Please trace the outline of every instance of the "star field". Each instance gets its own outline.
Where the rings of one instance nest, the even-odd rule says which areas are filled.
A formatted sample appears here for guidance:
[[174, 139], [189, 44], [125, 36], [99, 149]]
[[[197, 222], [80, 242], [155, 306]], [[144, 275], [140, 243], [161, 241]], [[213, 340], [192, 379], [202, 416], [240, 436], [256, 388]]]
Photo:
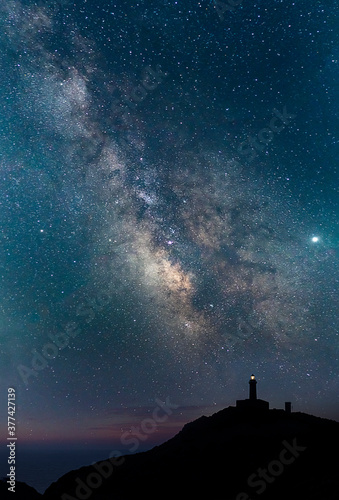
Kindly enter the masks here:
[[280, 408], [285, 400], [292, 401], [296, 409], [338, 419], [338, 254], [337, 197], [339, 39], [335, 2], [244, 2], [219, 16], [214, 2], [140, 1], [131, 5], [127, 2], [37, 2], [13, 0], [0, 6], [1, 82], [0, 190], [1, 252], [0, 346], [2, 387], [17, 387], [22, 441], [42, 442], [118, 440], [123, 426], [134, 420], [136, 408], [147, 413], [156, 399], [170, 397], [180, 408], [178, 425], [191, 419], [193, 408], [221, 408], [234, 403], [250, 373], [255, 372], [267, 399]]

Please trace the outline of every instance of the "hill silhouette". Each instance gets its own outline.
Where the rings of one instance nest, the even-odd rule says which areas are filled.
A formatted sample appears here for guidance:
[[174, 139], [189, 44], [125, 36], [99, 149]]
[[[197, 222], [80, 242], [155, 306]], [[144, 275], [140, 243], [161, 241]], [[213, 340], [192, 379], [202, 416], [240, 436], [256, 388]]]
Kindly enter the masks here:
[[15, 492], [9, 492], [8, 489], [7, 478], [1, 478], [0, 483], [0, 498], [3, 500], [11, 499], [14, 500], [40, 500], [43, 498], [41, 494], [37, 492], [34, 488], [20, 481], [16, 481]]
[[[229, 406], [209, 417], [203, 416], [188, 424], [175, 436], [163, 444], [145, 452], [104, 461], [69, 472], [50, 486], [39, 499], [44, 500], [131, 500], [137, 498], [157, 499], [161, 498], [225, 500], [287, 500], [339, 500], [339, 458], [337, 452], [339, 448], [339, 423], [302, 413], [288, 413], [282, 410], [242, 409]], [[28, 500], [28, 496], [16, 496], [17, 500]]]

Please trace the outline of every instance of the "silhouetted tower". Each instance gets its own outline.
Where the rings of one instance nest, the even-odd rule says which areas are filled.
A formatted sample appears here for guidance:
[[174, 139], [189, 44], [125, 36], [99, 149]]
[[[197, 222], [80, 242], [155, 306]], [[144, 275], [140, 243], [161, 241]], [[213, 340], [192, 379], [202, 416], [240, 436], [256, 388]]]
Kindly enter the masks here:
[[254, 375], [252, 374], [249, 381], [249, 398], [244, 400], [236, 400], [236, 406], [238, 409], [252, 412], [255, 411], [269, 411], [269, 403], [266, 401], [257, 398], [257, 390], [256, 388], [257, 382]]
[[255, 377], [252, 373], [249, 383], [249, 387], [250, 385], [249, 392], [249, 399], [252, 400], [257, 400], [257, 392], [256, 388], [257, 380], [256, 382]]

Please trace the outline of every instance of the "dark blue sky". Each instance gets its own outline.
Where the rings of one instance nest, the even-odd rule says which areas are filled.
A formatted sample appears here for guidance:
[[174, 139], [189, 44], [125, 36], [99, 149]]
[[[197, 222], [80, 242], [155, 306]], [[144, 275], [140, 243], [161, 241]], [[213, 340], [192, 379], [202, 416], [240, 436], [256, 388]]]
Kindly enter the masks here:
[[158, 400], [169, 398], [179, 407], [157, 434], [159, 441], [196, 416], [227, 406], [246, 394], [249, 374], [256, 372], [261, 397], [279, 408], [289, 399], [297, 410], [338, 419], [338, 275], [337, 176], [339, 97], [337, 88], [339, 61], [337, 2], [245, 1], [219, 16], [213, 2], [75, 2], [39, 3], [15, 0], [0, 7], [1, 80], [0, 91], [1, 255], [0, 349], [2, 387], [16, 387], [22, 441], [26, 443], [50, 442], [121, 446], [122, 432], [152, 413]]

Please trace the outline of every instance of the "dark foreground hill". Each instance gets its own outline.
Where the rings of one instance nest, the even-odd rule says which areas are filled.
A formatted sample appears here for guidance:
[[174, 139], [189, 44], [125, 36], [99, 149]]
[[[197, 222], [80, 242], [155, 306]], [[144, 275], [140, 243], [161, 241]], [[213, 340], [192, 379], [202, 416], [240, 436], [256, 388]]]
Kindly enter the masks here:
[[208, 417], [202, 417], [187, 425], [173, 438], [147, 452], [121, 457], [114, 463], [108, 460], [70, 472], [51, 485], [42, 496], [42, 500], [130, 500], [138, 498], [152, 499], [245, 500], [339, 500], [339, 423], [301, 413], [288, 414], [281, 410], [273, 410], [249, 412], [230, 407]]
[[13, 492], [8, 491], [9, 486], [5, 477], [0, 480], [0, 496], [1, 500], [5, 500], [9, 499], [16, 500], [42, 500], [43, 496], [33, 488], [22, 482], [17, 481], [15, 487], [15, 491]]

